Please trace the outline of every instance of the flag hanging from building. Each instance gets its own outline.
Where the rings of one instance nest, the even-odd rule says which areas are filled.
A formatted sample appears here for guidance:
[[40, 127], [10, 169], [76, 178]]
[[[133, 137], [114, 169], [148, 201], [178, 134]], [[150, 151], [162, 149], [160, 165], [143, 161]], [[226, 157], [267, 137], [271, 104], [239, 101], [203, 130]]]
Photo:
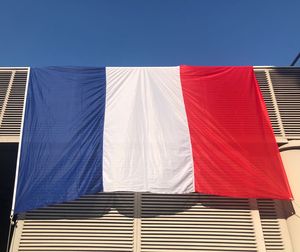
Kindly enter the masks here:
[[118, 67], [96, 68], [67, 68], [63, 67], [31, 68], [27, 94], [20, 151], [14, 212], [17, 213], [52, 204], [74, 199], [82, 195], [99, 192], [126, 191], [164, 193], [185, 193], [196, 192], [235, 197], [256, 198], [288, 199], [292, 197], [265, 105], [254, 74], [253, 67], [198, 67], [183, 66], [179, 67]]

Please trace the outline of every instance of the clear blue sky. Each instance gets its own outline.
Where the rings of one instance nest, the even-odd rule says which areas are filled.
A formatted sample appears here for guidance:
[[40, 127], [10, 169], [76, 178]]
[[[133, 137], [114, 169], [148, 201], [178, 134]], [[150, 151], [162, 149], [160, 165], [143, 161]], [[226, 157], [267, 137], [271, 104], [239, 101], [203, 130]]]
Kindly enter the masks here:
[[300, 50], [300, 0], [264, 0], [87, 0], [0, 0], [0, 66], [38, 66], [61, 65], [96, 66], [149, 66], [189, 64], [194, 65], [269, 65], [284, 66], [289, 65]]

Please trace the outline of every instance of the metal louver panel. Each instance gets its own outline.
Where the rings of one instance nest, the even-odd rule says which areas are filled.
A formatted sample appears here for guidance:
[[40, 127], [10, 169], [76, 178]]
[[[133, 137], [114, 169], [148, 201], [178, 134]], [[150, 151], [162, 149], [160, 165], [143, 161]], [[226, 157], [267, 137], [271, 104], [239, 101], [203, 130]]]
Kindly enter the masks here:
[[221, 197], [195, 194], [185, 195], [168, 195], [142, 194], [141, 224], [141, 251], [147, 252], [180, 251], [257, 251], [256, 237], [248, 199], [236, 199]]
[[217, 196], [193, 194], [177, 195], [167, 195], [143, 193], [127, 193], [101, 193], [83, 197], [78, 200], [48, 207], [30, 212], [19, 218], [14, 234], [11, 251], [128, 251], [141, 252], [186, 251], [267, 251], [292, 251], [287, 231], [283, 236], [282, 232], [285, 220], [279, 220], [278, 207], [272, 200], [258, 200], [259, 214], [254, 200], [226, 198]]
[[259, 210], [264, 239], [267, 252], [268, 251], [292, 251], [290, 244], [289, 237], [284, 236], [284, 232], [282, 232], [288, 228], [283, 226], [286, 225], [285, 218], [282, 213], [282, 206], [280, 201], [269, 200], [265, 199], [260, 199], [256, 201]]
[[0, 130], [0, 135], [19, 136], [20, 132], [22, 116], [23, 107], [25, 90], [27, 78], [27, 71], [15, 71], [13, 82], [10, 90], [9, 91], [9, 96], [5, 110], [3, 114], [3, 118]]
[[280, 128], [280, 124], [274, 107], [275, 107], [271, 92], [267, 78], [265, 70], [255, 70], [255, 72], [256, 78], [258, 82], [267, 108], [270, 120], [272, 124], [273, 129], [275, 136], [282, 136], [282, 133]]
[[279, 109], [280, 111], [283, 124], [286, 134], [287, 138], [300, 138], [300, 69], [274, 69], [270, 70], [270, 74]]
[[[6, 95], [8, 86], [10, 81], [11, 75], [11, 71], [0, 71], [0, 114], [2, 111], [3, 105]], [[2, 116], [0, 119], [0, 123], [2, 120]]]
[[12, 251], [133, 251], [133, 232], [134, 198], [133, 193], [99, 193], [95, 195], [85, 196], [75, 201], [60, 204], [30, 212], [25, 215], [23, 220], [19, 220], [17, 231], [19, 234], [19, 242], [14, 242]]

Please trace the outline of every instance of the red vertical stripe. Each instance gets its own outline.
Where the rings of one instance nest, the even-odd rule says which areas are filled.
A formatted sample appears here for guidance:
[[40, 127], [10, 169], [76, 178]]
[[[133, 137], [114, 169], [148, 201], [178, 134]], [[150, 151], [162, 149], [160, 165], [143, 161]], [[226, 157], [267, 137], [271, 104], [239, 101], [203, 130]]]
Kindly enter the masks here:
[[191, 138], [194, 163], [195, 191], [212, 194], [237, 197], [258, 198], [291, 199], [292, 196], [272, 129], [264, 102], [252, 67], [196, 67], [182, 66], [180, 72], [184, 99]]

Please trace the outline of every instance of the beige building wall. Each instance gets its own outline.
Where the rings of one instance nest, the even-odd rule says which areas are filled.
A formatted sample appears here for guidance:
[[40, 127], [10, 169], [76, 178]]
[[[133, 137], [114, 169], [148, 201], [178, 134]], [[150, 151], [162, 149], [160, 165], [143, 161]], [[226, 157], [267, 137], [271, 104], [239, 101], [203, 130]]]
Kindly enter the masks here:
[[285, 208], [287, 216], [287, 223], [290, 236], [292, 243], [293, 249], [295, 252], [300, 251], [300, 140], [293, 140], [286, 144], [281, 147], [280, 150], [283, 162], [293, 194], [294, 198], [292, 205], [287, 203]]

